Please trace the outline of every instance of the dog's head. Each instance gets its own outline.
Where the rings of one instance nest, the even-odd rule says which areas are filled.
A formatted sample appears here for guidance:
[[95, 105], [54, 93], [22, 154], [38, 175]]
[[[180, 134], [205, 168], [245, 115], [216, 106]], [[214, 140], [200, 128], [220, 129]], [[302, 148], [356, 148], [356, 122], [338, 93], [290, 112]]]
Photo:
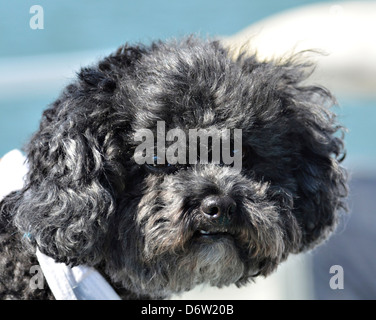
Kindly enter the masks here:
[[[297, 253], [312, 247], [327, 237], [335, 224], [346, 194], [345, 175], [337, 160], [343, 152], [342, 138], [335, 133], [340, 129], [328, 107], [333, 104], [333, 98], [324, 88], [301, 85], [307, 74], [307, 65], [297, 63], [292, 59], [284, 63], [260, 62], [254, 57], [241, 56], [234, 61], [218, 43], [191, 38], [180, 42], [156, 43], [148, 47], [123, 47], [93, 67], [82, 69], [76, 82], [67, 87], [58, 100], [44, 112], [40, 128], [26, 148], [30, 169], [24, 189], [9, 196], [2, 207], [12, 213], [20, 231], [31, 233], [33, 242], [43, 252], [57, 260], [72, 264], [104, 264], [110, 277], [136, 293], [159, 297], [190, 289], [201, 282], [220, 287], [234, 283], [240, 285], [258, 275], [268, 275], [291, 253]], [[209, 145], [189, 135], [196, 130], [216, 130], [222, 134], [209, 138]], [[145, 163], [136, 162], [137, 148], [148, 139], [152, 141], [152, 146], [141, 153], [150, 155]], [[207, 163], [199, 160], [203, 153], [200, 145], [205, 145], [209, 155]], [[180, 161], [166, 161], [180, 152]], [[224, 161], [226, 149], [233, 163]], [[182, 149], [170, 147], [178, 142]], [[142, 139], [136, 140], [142, 132], [146, 133]]]

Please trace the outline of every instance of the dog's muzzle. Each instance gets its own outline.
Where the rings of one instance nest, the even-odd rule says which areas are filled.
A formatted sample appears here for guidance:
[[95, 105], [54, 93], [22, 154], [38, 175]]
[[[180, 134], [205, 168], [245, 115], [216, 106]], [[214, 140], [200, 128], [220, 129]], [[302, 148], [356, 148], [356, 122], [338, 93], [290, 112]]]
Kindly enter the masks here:
[[236, 210], [236, 203], [231, 197], [227, 196], [222, 197], [220, 196], [210, 196], [205, 198], [202, 202], [200, 210], [205, 216], [213, 221], [216, 221], [217, 223], [222, 225], [230, 223], [231, 220]]
[[201, 202], [200, 212], [203, 216], [206, 223], [198, 230], [198, 234], [202, 236], [207, 236], [224, 235], [229, 233], [234, 216], [236, 212], [236, 203], [231, 197], [227, 196], [208, 196]]

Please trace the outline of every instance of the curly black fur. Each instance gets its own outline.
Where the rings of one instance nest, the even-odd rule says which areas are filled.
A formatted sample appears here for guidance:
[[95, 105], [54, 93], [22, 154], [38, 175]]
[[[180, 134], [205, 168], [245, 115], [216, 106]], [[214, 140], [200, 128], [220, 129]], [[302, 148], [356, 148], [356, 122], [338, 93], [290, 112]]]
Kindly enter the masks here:
[[[343, 149], [342, 137], [335, 133], [342, 130], [329, 108], [335, 101], [329, 92], [321, 87], [303, 85], [311, 66], [292, 58], [284, 62], [259, 62], [255, 56], [242, 55], [234, 61], [218, 42], [191, 38], [180, 41], [158, 42], [148, 46], [125, 46], [96, 65], [80, 70], [78, 77], [43, 114], [39, 129], [26, 147], [29, 170], [24, 188], [7, 196], [0, 204], [0, 298], [21, 299], [53, 298], [49, 290], [30, 289], [30, 267], [37, 263], [34, 253], [36, 248], [57, 261], [72, 265], [84, 264], [98, 268], [124, 297], [166, 297], [192, 288], [203, 282], [220, 287], [234, 283], [241, 285], [258, 275], [268, 275], [291, 253], [296, 253], [312, 248], [326, 238], [335, 226], [339, 209], [345, 207], [346, 185], [345, 172], [339, 164]], [[228, 166], [210, 164], [185, 167], [172, 172], [151, 170], [147, 165], [137, 165], [133, 158], [135, 147], [133, 135], [136, 130], [146, 128], [155, 131], [157, 121], [165, 121], [167, 129], [216, 128], [243, 129], [243, 165], [240, 175]], [[235, 201], [237, 209], [231, 224], [226, 227], [227, 235], [212, 237], [197, 237], [198, 229], [221, 228], [206, 220], [199, 207], [207, 196], [230, 196]], [[27, 232], [31, 237], [22, 237]]]

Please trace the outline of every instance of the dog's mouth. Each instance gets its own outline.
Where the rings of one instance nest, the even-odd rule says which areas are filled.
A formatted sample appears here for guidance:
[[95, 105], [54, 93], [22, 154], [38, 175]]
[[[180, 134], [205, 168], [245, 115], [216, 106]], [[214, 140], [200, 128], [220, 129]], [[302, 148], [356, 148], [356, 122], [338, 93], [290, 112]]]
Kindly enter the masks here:
[[230, 230], [225, 228], [223, 229], [209, 229], [203, 228], [195, 231], [193, 235], [194, 238], [206, 239], [224, 237], [233, 237], [234, 235]]

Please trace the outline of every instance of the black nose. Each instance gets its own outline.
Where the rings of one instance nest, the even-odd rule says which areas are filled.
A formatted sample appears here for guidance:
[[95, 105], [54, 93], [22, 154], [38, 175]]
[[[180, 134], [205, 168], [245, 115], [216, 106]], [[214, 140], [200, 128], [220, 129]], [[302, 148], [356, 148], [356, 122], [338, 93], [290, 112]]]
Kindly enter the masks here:
[[231, 197], [227, 196], [210, 196], [205, 198], [202, 202], [201, 206], [201, 210], [207, 217], [211, 219], [215, 219], [230, 220], [234, 214], [236, 210], [236, 203]]

